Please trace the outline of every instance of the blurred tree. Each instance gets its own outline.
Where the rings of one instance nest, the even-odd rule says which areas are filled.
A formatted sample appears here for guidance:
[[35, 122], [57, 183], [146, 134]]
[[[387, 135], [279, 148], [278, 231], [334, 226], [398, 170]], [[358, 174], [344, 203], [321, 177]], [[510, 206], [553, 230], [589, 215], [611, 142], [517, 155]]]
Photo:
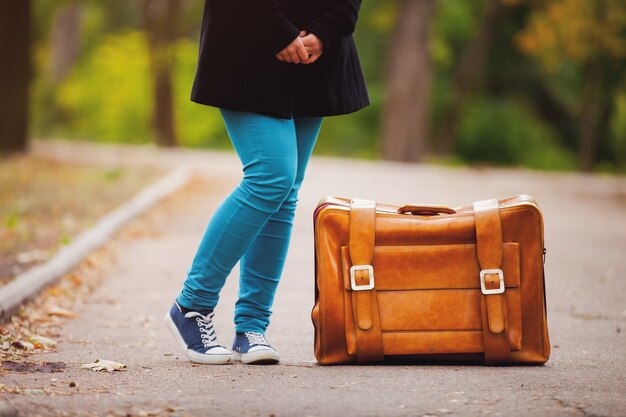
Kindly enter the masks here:
[[178, 20], [180, 15], [180, 0], [142, 0], [141, 5], [144, 24], [147, 31], [150, 53], [151, 74], [154, 94], [152, 124], [154, 134], [158, 145], [163, 146], [177, 146], [177, 140], [173, 104], [172, 75], [173, 62]]
[[51, 49], [50, 76], [51, 80], [56, 84], [63, 80], [68, 74], [78, 59], [80, 54], [81, 40], [81, 18], [83, 5], [77, 0], [70, 0], [61, 5], [56, 11], [53, 19], [51, 33]]
[[0, 52], [3, 62], [0, 66], [0, 152], [8, 152], [23, 151], [27, 149], [29, 110], [29, 87], [31, 76], [31, 0], [20, 0], [18, 1], [0, 1]]
[[501, 0], [487, 0], [475, 35], [466, 46], [454, 75], [452, 100], [444, 111], [442, 127], [436, 141], [437, 151], [442, 154], [449, 154], [454, 150], [455, 142], [464, 105], [468, 96], [483, 73], [494, 39], [497, 35], [500, 23], [505, 15], [507, 9]]
[[532, 4], [536, 5], [527, 25], [517, 38], [517, 44], [522, 51], [536, 59], [540, 64], [548, 79], [558, 85], [569, 78], [563, 74], [575, 72], [574, 80], [565, 87], [568, 91], [563, 95], [578, 120], [578, 141], [579, 165], [582, 170], [591, 170], [598, 159], [598, 150], [608, 138], [611, 115], [615, 106], [615, 90], [625, 77], [623, 69], [626, 64], [626, 3], [622, 0], [552, 0], [540, 2], [533, 0], [526, 0]]
[[386, 68], [387, 84], [387, 95], [384, 105], [382, 120], [382, 155], [385, 159], [403, 161], [419, 161], [424, 157], [429, 143], [430, 125], [430, 87], [432, 75], [432, 67], [430, 50], [431, 26], [435, 11], [435, 0], [398, 0], [395, 25], [390, 44], [389, 57]]

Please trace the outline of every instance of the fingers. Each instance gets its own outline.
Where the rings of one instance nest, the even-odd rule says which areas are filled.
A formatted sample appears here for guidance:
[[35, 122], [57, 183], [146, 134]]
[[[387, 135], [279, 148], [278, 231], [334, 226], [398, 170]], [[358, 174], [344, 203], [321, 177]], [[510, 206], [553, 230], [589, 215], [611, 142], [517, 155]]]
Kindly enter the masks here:
[[314, 63], [321, 55], [321, 53], [314, 53], [313, 55], [312, 53], [306, 61], [302, 61], [302, 63], [306, 65]]
[[286, 49], [283, 49], [282, 51], [275, 55], [275, 56], [279, 61], [291, 63], [291, 60], [288, 53]]
[[[298, 63], [307, 64], [311, 64], [315, 62], [322, 54], [321, 50], [316, 52], [313, 52], [308, 54], [307, 58], [303, 60], [298, 58]], [[291, 55], [285, 50], [280, 53], [276, 55], [276, 58], [283, 62], [291, 63], [295, 63]]]
[[301, 38], [298, 38], [293, 42], [286, 48], [290, 61], [290, 62], [298, 64], [302, 61], [308, 58], [308, 53], [302, 42]]
[[291, 63], [299, 64], [300, 62], [300, 58], [295, 48], [291, 48], [291, 47], [286, 51], [288, 51], [289, 61]]
[[309, 50], [322, 51], [324, 47], [323, 42], [315, 35], [311, 33], [302, 38], [303, 43]]
[[302, 61], [308, 59], [309, 55], [309, 54], [301, 40], [296, 46], [296, 52], [298, 56], [300, 61]]
[[307, 34], [306, 31], [302, 30], [297, 38], [280, 52], [274, 56], [282, 62], [300, 64], [298, 63], [310, 64], [316, 61], [321, 55], [323, 51], [323, 43], [313, 34]]
[[310, 54], [321, 53], [322, 51], [321, 49], [314, 47], [309, 46], [305, 46], [305, 49], [309, 55]]

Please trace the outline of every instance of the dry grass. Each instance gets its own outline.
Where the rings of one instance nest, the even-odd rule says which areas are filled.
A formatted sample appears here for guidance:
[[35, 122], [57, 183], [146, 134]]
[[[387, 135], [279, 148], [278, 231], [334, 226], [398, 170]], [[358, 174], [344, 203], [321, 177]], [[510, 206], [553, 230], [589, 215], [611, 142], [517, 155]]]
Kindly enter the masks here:
[[65, 162], [26, 155], [17, 155], [0, 160], [0, 284], [8, 282], [16, 275], [35, 265], [46, 261], [81, 232], [92, 225], [96, 220], [125, 201], [164, 173], [152, 167], [127, 166], [114, 168]]

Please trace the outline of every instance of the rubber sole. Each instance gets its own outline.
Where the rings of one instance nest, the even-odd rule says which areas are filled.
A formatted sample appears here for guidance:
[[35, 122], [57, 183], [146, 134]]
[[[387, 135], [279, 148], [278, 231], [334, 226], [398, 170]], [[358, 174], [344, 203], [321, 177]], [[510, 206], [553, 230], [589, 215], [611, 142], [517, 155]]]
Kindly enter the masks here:
[[186, 357], [194, 363], [209, 364], [228, 364], [233, 362], [233, 357], [232, 353], [226, 354], [202, 354], [188, 349], [187, 346], [170, 316], [169, 313], [166, 313], [164, 320], [168, 328], [180, 345]]
[[233, 352], [235, 362], [236, 361], [242, 362], [244, 364], [269, 365], [278, 363], [280, 359], [278, 353], [275, 351], [267, 349], [264, 349], [242, 354], [236, 351]]

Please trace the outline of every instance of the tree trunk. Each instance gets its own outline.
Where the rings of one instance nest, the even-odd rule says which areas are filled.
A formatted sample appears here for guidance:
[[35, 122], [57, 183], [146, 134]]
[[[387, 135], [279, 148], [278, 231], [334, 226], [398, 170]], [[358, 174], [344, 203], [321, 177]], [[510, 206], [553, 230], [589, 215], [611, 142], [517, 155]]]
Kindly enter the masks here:
[[142, 0], [142, 8], [145, 26], [148, 32], [148, 36], [150, 51], [151, 75], [154, 94], [153, 103], [152, 127], [158, 146], [176, 146], [177, 142], [174, 117], [172, 83], [173, 48], [177, 33], [176, 28], [180, 11], [180, 0]]
[[431, 35], [431, 26], [435, 9], [435, 0], [399, 0], [395, 28], [392, 36], [387, 70], [387, 95], [383, 112], [382, 129], [383, 138], [382, 147], [382, 154], [385, 159], [403, 161], [420, 161], [428, 150], [430, 123], [430, 97], [432, 73], [431, 57], [429, 47]]
[[450, 106], [444, 114], [441, 130], [436, 142], [437, 151], [441, 154], [448, 154], [453, 151], [464, 104], [468, 95], [474, 87], [484, 69], [490, 48], [497, 32], [497, 24], [506, 10], [501, 0], [488, 0], [479, 25], [479, 31], [466, 48], [455, 75], [453, 98]]
[[80, 44], [81, 40], [80, 31], [82, 8], [81, 4], [76, 1], [72, 1], [60, 7], [56, 12], [53, 21], [51, 33], [51, 60], [50, 75], [53, 82], [57, 83], [63, 80], [68, 74], [76, 62], [80, 54]]
[[[609, 121], [608, 117], [614, 102], [610, 95], [619, 82], [620, 77], [611, 77], [611, 68], [597, 56], [590, 59], [584, 68], [584, 80], [579, 118], [580, 139], [579, 144], [579, 166], [581, 170], [587, 172], [592, 170], [598, 158], [598, 152], [602, 134], [607, 133]], [[600, 26], [609, 24], [610, 8], [605, 2], [593, 2], [595, 18]]]
[[23, 151], [27, 149], [29, 109], [29, 86], [31, 75], [31, 0], [20, 0], [18, 1], [0, 1], [0, 54], [3, 62], [0, 66], [0, 153], [6, 153]]
[[601, 100], [602, 78], [602, 66], [597, 60], [593, 60], [586, 68], [583, 95], [583, 101], [580, 110], [579, 120], [580, 126], [579, 161], [579, 166], [582, 171], [591, 171], [596, 160], [596, 154], [599, 137], [599, 124], [602, 111]]

